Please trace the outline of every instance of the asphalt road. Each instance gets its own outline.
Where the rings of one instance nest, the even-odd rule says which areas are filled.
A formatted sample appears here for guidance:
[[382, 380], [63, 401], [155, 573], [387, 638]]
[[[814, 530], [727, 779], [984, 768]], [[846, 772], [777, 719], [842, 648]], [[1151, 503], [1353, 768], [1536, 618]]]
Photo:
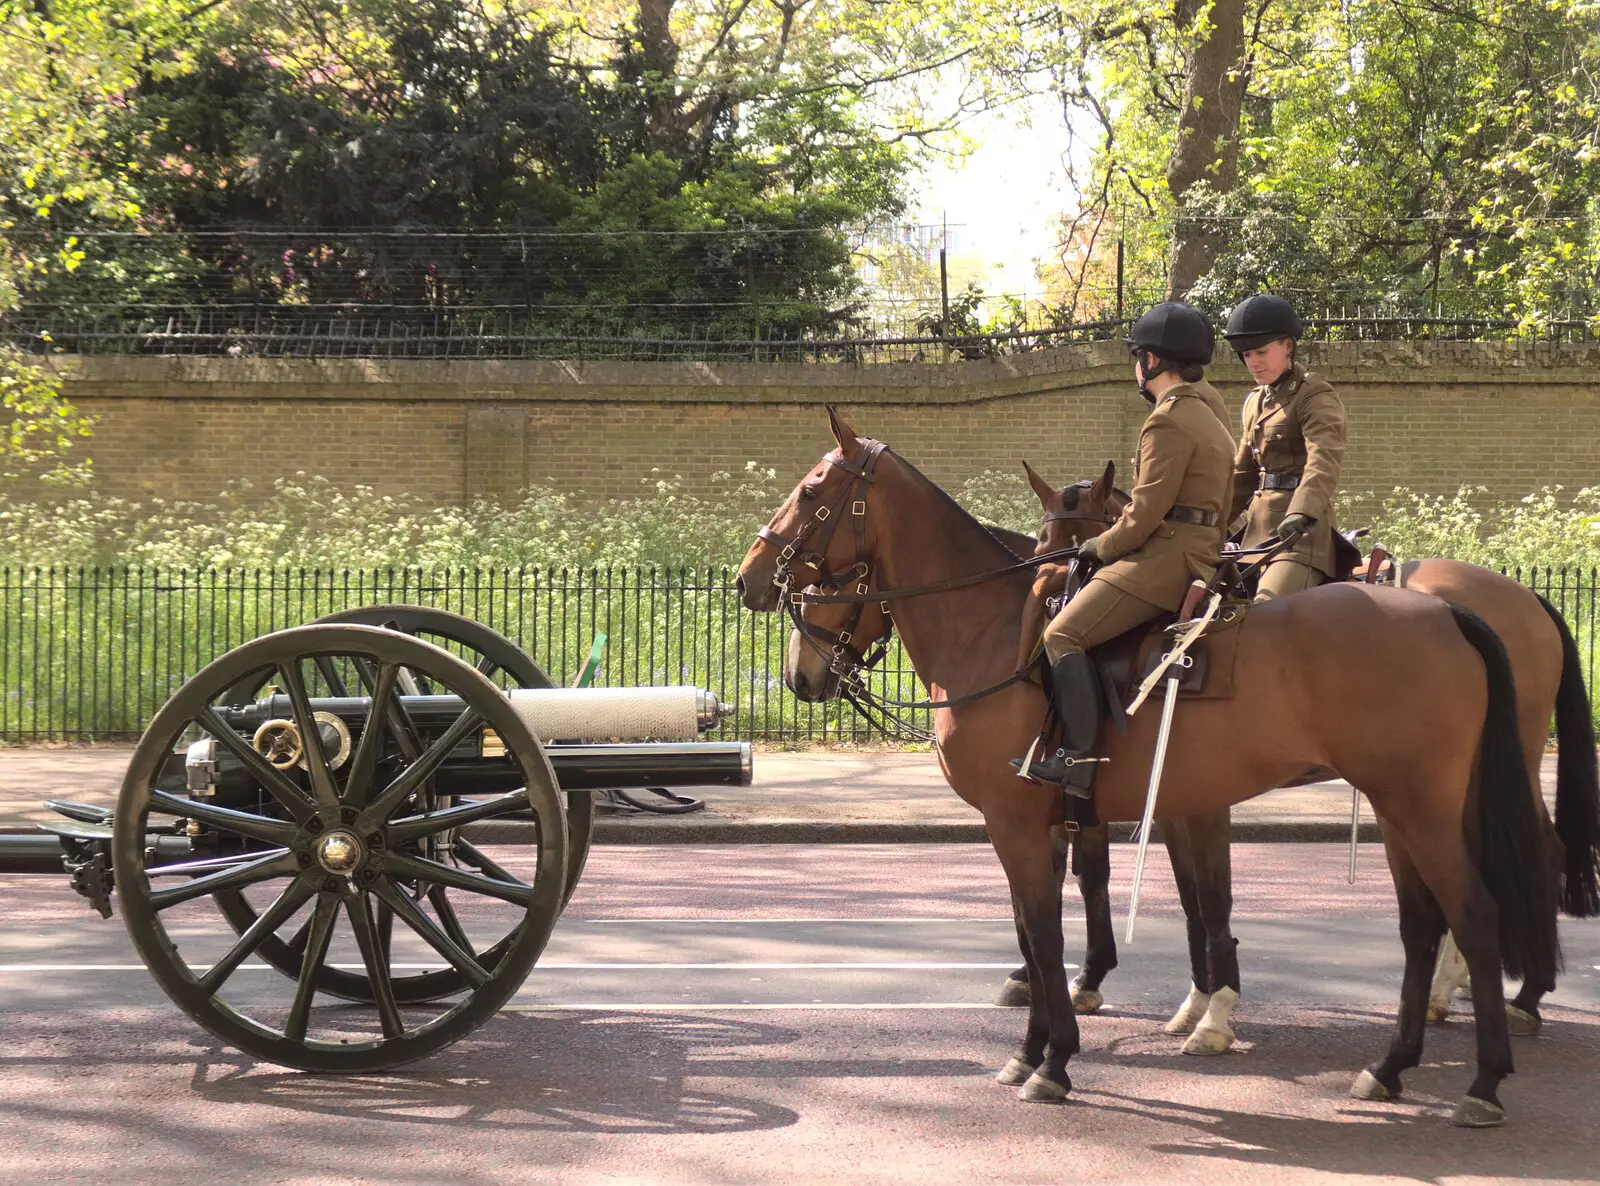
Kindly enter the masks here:
[[[1176, 897], [1160, 860], [1146, 886], [1138, 937], [1107, 984], [1108, 1010], [1087, 1020], [1066, 1106], [1024, 1105], [991, 1078], [1020, 1036], [1023, 1014], [987, 1005], [1016, 952], [1003, 880], [987, 847], [959, 845], [600, 848], [539, 967], [509, 1008], [468, 1040], [401, 1072], [348, 1078], [305, 1075], [256, 1064], [211, 1040], [164, 999], [115, 922], [102, 922], [56, 878], [0, 879], [0, 1180], [355, 1182], [1234, 1181], [1321, 1181], [1358, 1175], [1409, 1181], [1600, 1179], [1600, 924], [1564, 922], [1568, 972], [1546, 1010], [1545, 1034], [1516, 1044], [1519, 1071], [1501, 1091], [1512, 1120], [1498, 1132], [1459, 1132], [1445, 1118], [1472, 1076], [1470, 1018], [1436, 1027], [1403, 1103], [1370, 1104], [1346, 1097], [1350, 1078], [1388, 1044], [1402, 960], [1380, 851], [1364, 848], [1358, 885], [1346, 886], [1340, 845], [1237, 845], [1236, 918], [1246, 983], [1237, 1050], [1219, 1059], [1185, 1058], [1159, 1029], [1187, 983]], [[242, 994], [273, 991], [281, 977], [265, 969], [238, 973]], [[1116, 852], [1114, 902], [1125, 905], [1131, 852]], [[201, 919], [187, 933], [194, 943], [222, 942], [224, 929]], [[1069, 911], [1069, 959], [1082, 947], [1076, 908]]]

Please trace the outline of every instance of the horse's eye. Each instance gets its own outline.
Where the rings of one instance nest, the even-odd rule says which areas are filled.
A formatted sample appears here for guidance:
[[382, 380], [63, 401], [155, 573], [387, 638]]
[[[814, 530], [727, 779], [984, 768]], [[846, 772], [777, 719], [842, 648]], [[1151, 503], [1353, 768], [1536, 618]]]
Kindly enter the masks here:
[[815, 500], [819, 495], [819, 489], [814, 485], [808, 484], [801, 487], [800, 492], [801, 499], [806, 500]]

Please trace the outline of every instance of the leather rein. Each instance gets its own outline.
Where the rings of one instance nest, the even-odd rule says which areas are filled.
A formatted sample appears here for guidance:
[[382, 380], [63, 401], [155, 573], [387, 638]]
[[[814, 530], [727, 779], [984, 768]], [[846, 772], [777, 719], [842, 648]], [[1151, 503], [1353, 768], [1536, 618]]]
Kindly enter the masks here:
[[[831, 504], [822, 504], [791, 539], [763, 525], [757, 537], [779, 547], [779, 559], [773, 577], [796, 631], [811, 649], [828, 662], [829, 670], [840, 679], [841, 693], [873, 725], [888, 734], [891, 724], [900, 736], [931, 741], [932, 733], [902, 719], [896, 710], [926, 710], [958, 707], [992, 695], [1026, 678], [1031, 667], [1023, 667], [998, 682], [968, 694], [943, 700], [902, 700], [871, 691], [863, 677], [885, 658], [894, 628], [889, 600], [944, 593], [985, 583], [1016, 573], [1075, 558], [1077, 547], [1059, 549], [992, 570], [918, 586], [883, 590], [871, 589], [872, 564], [865, 558], [867, 492], [876, 479], [876, 464], [889, 447], [882, 441], [866, 440], [856, 463], [830, 452], [822, 460], [854, 477]], [[825, 554], [847, 509], [853, 525], [856, 561], [844, 574], [830, 571]], [[809, 604], [847, 604], [856, 607], [843, 628], [835, 632], [804, 620], [803, 607]], [[887, 628], [864, 653], [853, 638], [868, 604], [877, 601]], [[793, 589], [795, 560], [817, 572], [816, 592]], [[1107, 523], [1112, 519], [1085, 515], [1059, 516]]]

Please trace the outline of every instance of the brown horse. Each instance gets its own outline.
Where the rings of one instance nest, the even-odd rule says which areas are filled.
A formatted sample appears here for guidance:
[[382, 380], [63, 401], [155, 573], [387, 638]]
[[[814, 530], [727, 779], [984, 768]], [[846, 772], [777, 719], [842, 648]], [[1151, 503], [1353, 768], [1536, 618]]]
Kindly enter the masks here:
[[[1478, 616], [1423, 594], [1335, 585], [1259, 607], [1238, 630], [1235, 697], [1189, 702], [1173, 721], [1168, 763], [1185, 777], [1162, 791], [1158, 819], [1215, 812], [1322, 766], [1339, 770], [1366, 794], [1390, 837], [1407, 965], [1399, 1028], [1388, 1054], [1357, 1082], [1382, 1087], [1419, 1061], [1429, 974], [1447, 924], [1472, 972], [1478, 1050], [1477, 1073], [1454, 1118], [1466, 1125], [1499, 1124], [1498, 1084], [1513, 1069], [1499, 970], [1551, 983], [1558, 956], [1548, 878], [1528, 875], [1542, 852], [1535, 798], [1517, 733], [1515, 690], [1504, 649]], [[1019, 939], [1029, 970], [1032, 1003], [1021, 1049], [1000, 1076], [1029, 1100], [1060, 1100], [1071, 1089], [1066, 1064], [1080, 1045], [1062, 959], [1060, 872], [1063, 854], [1060, 793], [1017, 780], [1007, 760], [1026, 749], [1045, 711], [1038, 687], [1009, 679], [1030, 581], [1004, 543], [882, 443], [862, 439], [830, 411], [837, 447], [804, 476], [754, 543], [738, 574], [743, 600], [752, 609], [777, 609], [785, 592], [811, 584], [865, 600], [885, 598], [909, 658], [934, 695], [960, 702], [935, 714], [939, 761], [952, 787], [982, 813], [1011, 890]], [[1123, 736], [1109, 733], [1095, 802], [1106, 820], [1134, 820], [1141, 811], [1155, 740], [1155, 714], [1142, 714]], [[1372, 681], [1367, 655], [1375, 653], [1409, 678]], [[903, 592], [931, 585], [939, 593], [906, 597]]]
[[[1556, 816], [1553, 827], [1540, 797], [1538, 810], [1561, 908], [1576, 918], [1600, 913], [1595, 856], [1600, 839], [1600, 778], [1596, 770], [1593, 726], [1578, 650], [1564, 619], [1545, 599], [1505, 576], [1474, 565], [1438, 558], [1408, 562], [1397, 567], [1396, 583], [1472, 609], [1501, 636], [1515, 671], [1520, 733], [1529, 769], [1537, 769], [1553, 719], [1562, 745], [1557, 770]], [[1195, 815], [1163, 831], [1188, 922], [1193, 987], [1167, 1027], [1168, 1033], [1188, 1034], [1186, 1053], [1221, 1053], [1235, 1039], [1226, 1015], [1239, 990], [1237, 957], [1229, 925], [1231, 891], [1228, 812]], [[1037, 546], [1040, 553], [1068, 546], [1097, 533], [1119, 513], [1128, 496], [1115, 488], [1113, 465], [1100, 479], [1055, 490], [1024, 463], [1026, 474], [1042, 505], [1043, 518]], [[1084, 831], [1075, 851], [1092, 941], [1073, 997], [1081, 1013], [1099, 1008], [1101, 978], [1116, 962], [1107, 895], [1084, 883], [1083, 872], [1109, 875], [1108, 836], [1103, 828]], [[1538, 1003], [1549, 987], [1527, 980], [1507, 1010], [1513, 1034], [1532, 1034], [1539, 1028]], [[1065, 576], [1064, 564], [1041, 567], [1030, 600], [1023, 642], [1037, 635], [1044, 597], [1059, 592]], [[1428, 1011], [1433, 1021], [1447, 1011], [1449, 981], [1443, 960]], [[1026, 970], [1014, 974], [1001, 998], [1009, 1003], [1026, 1002]], [[1214, 1008], [1211, 994], [1226, 988], [1234, 994]]]

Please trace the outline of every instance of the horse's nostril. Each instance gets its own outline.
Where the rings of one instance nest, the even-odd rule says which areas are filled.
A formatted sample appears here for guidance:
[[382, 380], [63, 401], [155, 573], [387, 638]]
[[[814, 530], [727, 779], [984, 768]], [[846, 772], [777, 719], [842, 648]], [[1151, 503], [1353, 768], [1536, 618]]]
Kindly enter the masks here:
[[742, 574], [736, 577], [736, 590], [739, 596], [743, 597], [747, 588]]

